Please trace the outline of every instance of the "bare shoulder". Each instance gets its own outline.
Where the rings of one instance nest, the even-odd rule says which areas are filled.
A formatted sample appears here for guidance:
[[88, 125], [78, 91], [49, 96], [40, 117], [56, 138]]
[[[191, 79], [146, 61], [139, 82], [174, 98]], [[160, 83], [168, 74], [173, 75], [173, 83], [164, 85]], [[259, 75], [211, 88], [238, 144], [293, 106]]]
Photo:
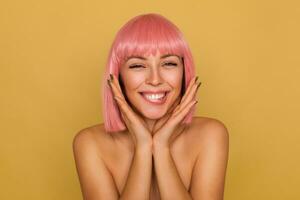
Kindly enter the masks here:
[[226, 171], [228, 158], [229, 146], [229, 134], [227, 129], [224, 123], [217, 119], [204, 117], [196, 117], [192, 122], [190, 134], [192, 139], [194, 137], [194, 146], [197, 151], [197, 158], [194, 164], [192, 175], [192, 179], [191, 184], [190, 193], [193, 199], [223, 199], [225, 180]]
[[213, 135], [218, 135], [221, 137], [228, 137], [229, 135], [228, 130], [226, 126], [223, 122], [219, 120], [214, 118], [204, 117], [194, 117], [191, 126], [191, 133], [200, 135], [199, 134], [199, 133], [208, 135], [208, 134], [210, 135], [215, 134]]
[[[88, 127], [81, 130], [76, 134], [73, 140], [73, 150], [75, 162], [77, 170], [82, 192], [84, 199], [108, 199], [109, 196], [112, 199], [117, 199], [118, 192], [112, 176], [110, 170], [107, 165], [104, 158], [107, 153], [104, 154], [105, 150], [112, 148], [110, 145], [112, 141], [109, 134], [106, 133], [102, 125], [93, 125], [95, 126]], [[104, 185], [107, 187], [100, 187]]]
[[74, 137], [73, 142], [73, 150], [76, 151], [78, 150], [83, 151], [92, 151], [103, 159], [105, 160], [105, 157], [109, 157], [105, 154], [108, 154], [113, 151], [115, 144], [115, 142], [111, 134], [106, 132], [104, 126], [104, 124], [97, 124], [92, 126], [81, 129]]
[[192, 142], [193, 140], [196, 146], [203, 148], [203, 145], [210, 145], [213, 143], [218, 143], [219, 146], [221, 144], [228, 145], [229, 139], [229, 134], [228, 130], [226, 126], [223, 122], [219, 120], [214, 118], [204, 117], [194, 117], [188, 132], [189, 132], [188, 136]]
[[109, 134], [105, 132], [105, 130], [103, 124], [97, 124], [92, 126], [84, 128], [78, 131], [78, 132], [74, 137], [73, 141], [73, 145], [80, 143], [89, 143], [89, 144], [93, 143], [95, 144], [105, 140], [107, 141], [107, 140], [111, 139]]

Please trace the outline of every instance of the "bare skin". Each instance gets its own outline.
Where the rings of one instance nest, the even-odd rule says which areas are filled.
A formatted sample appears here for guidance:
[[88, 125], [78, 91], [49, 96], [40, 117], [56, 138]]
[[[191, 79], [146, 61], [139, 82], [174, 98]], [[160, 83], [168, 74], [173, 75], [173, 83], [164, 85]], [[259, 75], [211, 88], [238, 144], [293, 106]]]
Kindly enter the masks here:
[[[179, 98], [182, 74], [182, 63], [177, 64], [169, 69], [160, 59], [166, 58], [157, 53], [155, 57], [151, 56], [147, 62], [138, 61], [144, 66], [137, 71], [123, 66], [121, 73], [126, 78], [124, 82], [127, 96], [133, 106], [129, 106], [122, 92], [117, 78], [112, 75], [109, 83], [126, 125], [127, 131], [109, 134], [105, 132], [102, 124], [84, 129], [74, 138], [73, 146], [76, 165], [84, 198], [89, 199], [175, 199], [205, 199], [218, 200], [223, 199], [224, 184], [228, 152], [228, 133], [226, 128], [220, 121], [210, 118], [198, 117], [194, 118], [192, 124], [186, 126], [180, 123], [196, 102], [194, 98], [200, 85], [195, 76], [191, 81], [183, 97]], [[166, 103], [159, 106], [148, 102], [141, 97], [140, 92], [152, 90], [155, 88], [169, 91]], [[175, 56], [171, 56], [174, 63], [179, 61]]]
[[[195, 189], [198, 199], [221, 200], [223, 196], [227, 160], [228, 140], [228, 135], [226, 132], [218, 131], [214, 131], [222, 129], [222, 123], [215, 119], [204, 117], [194, 117], [189, 129], [184, 131], [176, 140], [172, 145], [171, 150], [177, 170], [185, 187], [189, 192], [193, 184], [197, 185], [196, 180], [201, 187]], [[78, 144], [86, 139], [87, 145], [95, 147], [95, 154], [87, 155], [84, 161], [80, 158], [77, 159], [77, 168], [83, 193], [86, 200], [101, 199], [118, 199], [124, 188], [132, 162], [134, 155], [134, 145], [127, 131], [115, 133], [111, 135], [105, 132], [103, 124], [99, 124], [81, 130], [76, 136]], [[208, 162], [210, 154], [204, 154], [210, 151], [210, 144], [219, 137], [218, 142], [220, 146], [215, 154], [220, 156], [219, 165], [220, 169], [216, 169], [209, 164], [216, 164], [212, 162]], [[149, 200], [161, 200], [157, 183], [157, 179], [154, 168], [152, 172]], [[113, 181], [110, 183], [99, 180], [105, 176], [100, 171], [101, 167], [97, 168], [98, 164], [92, 155], [101, 157], [105, 164], [105, 168], [109, 175], [108, 179]], [[207, 161], [207, 165], [203, 164], [203, 171], [198, 170], [198, 174], [208, 175], [192, 181], [196, 176], [195, 168], [197, 155], [199, 156], [198, 161]], [[101, 196], [96, 192], [102, 189], [108, 191], [103, 198], [97, 198]], [[85, 166], [83, 162], [86, 164], [91, 162], [92, 167]], [[118, 194], [109, 193], [113, 191]], [[91, 172], [86, 171], [92, 168]], [[93, 181], [91, 177], [96, 178]], [[107, 188], [116, 188], [111, 190]], [[211, 181], [213, 178], [214, 182]]]

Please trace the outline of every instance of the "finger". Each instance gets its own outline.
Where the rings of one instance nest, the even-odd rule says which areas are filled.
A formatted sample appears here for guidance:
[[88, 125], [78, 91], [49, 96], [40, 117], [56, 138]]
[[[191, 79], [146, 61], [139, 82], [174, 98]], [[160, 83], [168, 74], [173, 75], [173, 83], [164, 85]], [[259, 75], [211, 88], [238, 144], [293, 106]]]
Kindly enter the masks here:
[[116, 96], [122, 99], [125, 99], [122, 93], [122, 91], [121, 93], [117, 86], [113, 80], [108, 80], [108, 84], [109, 84], [112, 90], [113, 94], [113, 96]]
[[200, 83], [196, 82], [192, 87], [189, 93], [184, 100], [180, 105], [181, 108], [184, 108], [187, 104], [193, 100], [195, 96], [197, 91], [198, 91], [198, 89], [201, 84], [201, 81]]
[[132, 112], [128, 105], [126, 101], [121, 98], [117, 96], [114, 97], [114, 98], [117, 102], [119, 106], [119, 108], [120, 108], [123, 115], [125, 115], [126, 118], [131, 119], [131, 116], [130, 116]]
[[131, 109], [127, 110], [126, 108], [127, 104], [123, 102], [125, 101], [119, 98], [120, 97], [115, 97], [115, 98], [119, 105], [121, 114], [126, 126], [129, 131], [130, 134], [133, 139], [135, 144], [136, 144], [136, 135], [133, 133], [135, 132], [132, 128], [132, 122], [135, 121], [129, 118], [131, 114], [129, 113], [131, 113]]
[[197, 86], [195, 92], [194, 91], [193, 95], [191, 95], [193, 100], [195, 100], [196, 95], [200, 86], [201, 86], [202, 82], [198, 82], [200, 83], [197, 83]]
[[125, 116], [128, 120], [129, 122], [133, 122], [137, 123], [139, 121], [135, 121], [137, 120], [137, 117], [134, 112], [129, 106], [126, 101], [126, 100], [116, 96], [115, 95], [114, 100], [115, 98], [120, 108]]
[[113, 94], [113, 98], [116, 100], [117, 104], [120, 109], [119, 108], [122, 117], [125, 123], [129, 122], [128, 121], [128, 117], [126, 115], [126, 109], [124, 103], [122, 101], [122, 96], [118, 94], [118, 93], [117, 89], [118, 90], [112, 80], [113, 78], [111, 74], [110, 75], [110, 79], [107, 80], [108, 84], [111, 89]]
[[117, 97], [115, 97], [116, 101], [117, 101], [120, 108], [120, 112], [123, 119], [126, 125], [126, 126], [130, 133], [132, 133], [132, 128], [131, 130], [132, 121], [134, 120], [130, 120], [133, 118], [130, 119], [130, 111], [126, 109], [126, 105], [123, 104], [122, 99], [121, 99]]
[[120, 109], [120, 112], [123, 119], [126, 124], [128, 124], [129, 123], [129, 119], [128, 118], [124, 112], [123, 109]]
[[173, 104], [172, 102], [172, 106], [168, 109], [167, 113], [174, 113], [174, 112], [180, 104], [180, 98], [177, 98]]
[[199, 76], [195, 77], [190, 81], [189, 85], [184, 94], [183, 98], [182, 98], [180, 103], [184, 101], [186, 97], [189, 93], [193, 85], [197, 82], [198, 77]]
[[171, 143], [170, 141], [171, 144], [179, 135], [183, 133], [183, 131], [186, 127], [185, 123], [184, 125], [183, 123], [179, 128], [178, 126], [178, 131], [176, 132], [175, 130], [175, 133], [171, 135], [170, 139]]
[[121, 110], [121, 114], [125, 124], [129, 132], [129, 133], [134, 141], [135, 145], [136, 143], [136, 138], [135, 134], [134, 133], [133, 135], [134, 131], [131, 127], [131, 123], [129, 119], [127, 118], [126, 114], [122, 111]]
[[118, 78], [113, 74], [110, 74], [110, 79], [112, 82], [112, 83], [116, 85], [120, 93], [122, 93], [122, 90], [120, 86]]
[[175, 123], [178, 123], [183, 120], [186, 115], [187, 115], [190, 110], [190, 109], [199, 101], [195, 100], [190, 102], [182, 109], [180, 110], [182, 111], [175, 113], [177, 114], [174, 114]]
[[177, 111], [180, 109], [180, 105], [178, 105], [174, 110], [174, 112], [173, 113], [179, 112]]
[[109, 76], [113, 79], [109, 81], [112, 89], [114, 93], [114, 98], [117, 102], [119, 106], [123, 113], [130, 123], [135, 123], [137, 124], [141, 122], [142, 120], [136, 114], [128, 104], [122, 92], [120, 87], [119, 82], [115, 76], [111, 74], [111, 76]]
[[201, 86], [202, 82], [199, 82], [198, 84], [195, 92], [192, 99], [195, 99], [197, 93], [200, 86]]

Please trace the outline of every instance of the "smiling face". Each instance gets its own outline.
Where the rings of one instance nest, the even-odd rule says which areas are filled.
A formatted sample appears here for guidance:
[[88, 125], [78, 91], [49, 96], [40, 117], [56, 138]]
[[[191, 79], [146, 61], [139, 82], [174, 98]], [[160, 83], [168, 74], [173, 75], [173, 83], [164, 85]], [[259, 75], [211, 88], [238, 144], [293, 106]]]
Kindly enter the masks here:
[[123, 92], [127, 98], [132, 108], [136, 111], [143, 117], [150, 119], [158, 119], [164, 116], [172, 105], [175, 103], [178, 98], [181, 98], [181, 91], [183, 76], [183, 64], [180, 56], [169, 54], [161, 54], [157, 51], [156, 55], [142, 56], [130, 56], [121, 67], [120, 72], [120, 78], [122, 79], [123, 87]]

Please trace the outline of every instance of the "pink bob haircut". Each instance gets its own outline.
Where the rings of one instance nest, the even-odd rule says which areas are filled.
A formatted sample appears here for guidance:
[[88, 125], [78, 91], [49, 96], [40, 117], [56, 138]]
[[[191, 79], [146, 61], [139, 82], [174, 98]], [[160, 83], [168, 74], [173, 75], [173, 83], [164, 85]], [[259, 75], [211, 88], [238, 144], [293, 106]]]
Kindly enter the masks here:
[[[157, 50], [162, 54], [174, 54], [180, 56], [184, 64], [183, 84], [182, 85], [181, 96], [183, 95], [190, 81], [195, 75], [195, 69], [192, 55], [190, 49], [181, 32], [174, 24], [164, 17], [158, 14], [153, 13], [149, 13], [136, 16], [123, 25], [116, 35], [111, 47], [108, 57], [105, 71], [102, 83], [102, 104], [104, 120], [104, 127], [107, 132], [115, 132], [127, 129], [122, 117], [118, 106], [113, 97], [113, 94], [107, 82], [110, 73], [116, 75], [114, 76], [119, 77], [120, 68], [126, 60], [127, 57], [134, 55], [144, 56], [150, 54], [155, 55]], [[182, 123], [189, 124], [191, 123], [195, 110], [195, 106], [193, 106], [190, 111], [185, 117]]]

